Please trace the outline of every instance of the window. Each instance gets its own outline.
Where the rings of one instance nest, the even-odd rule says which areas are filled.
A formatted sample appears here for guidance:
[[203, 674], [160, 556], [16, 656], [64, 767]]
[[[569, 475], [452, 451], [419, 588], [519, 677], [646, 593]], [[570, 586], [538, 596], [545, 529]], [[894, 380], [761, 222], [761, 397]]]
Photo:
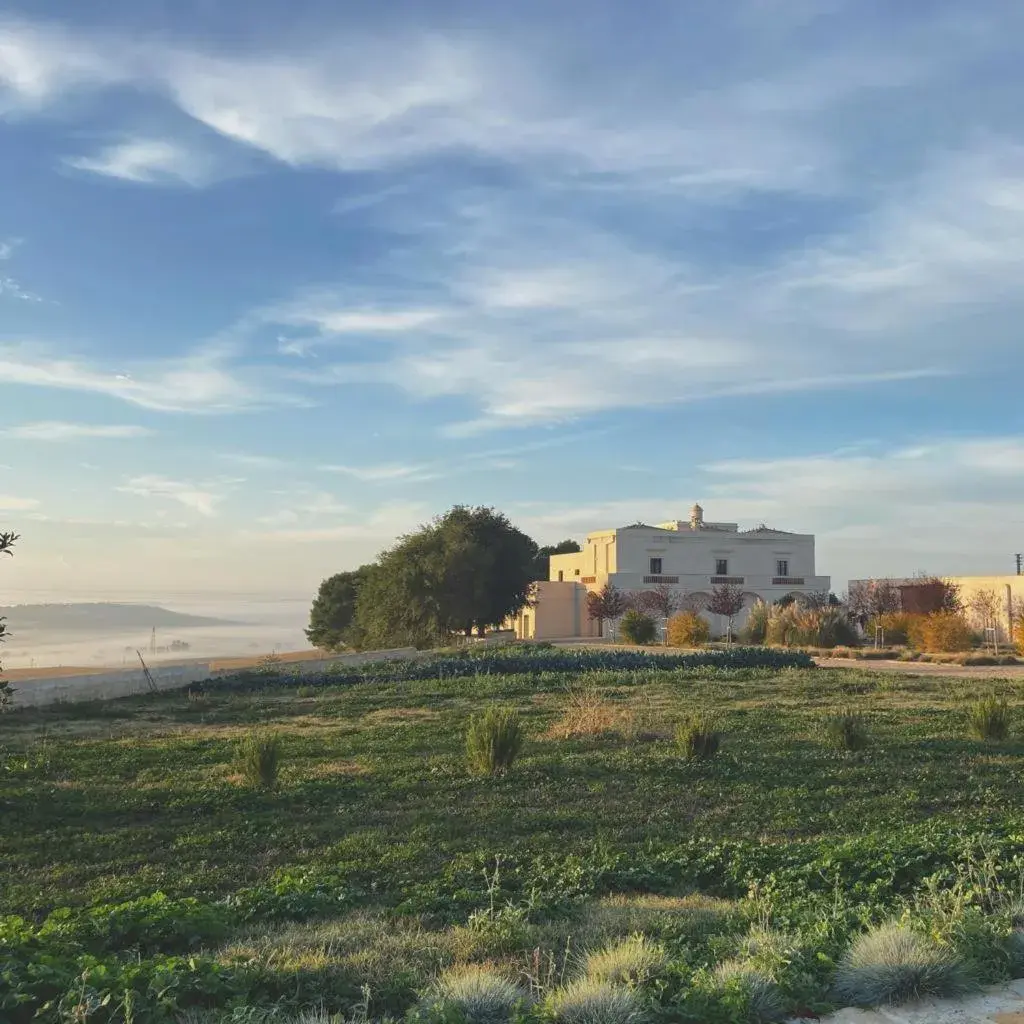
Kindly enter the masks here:
[[715, 574], [718, 576], [728, 576], [728, 559], [720, 558], [716, 560], [716, 570]]
[[558, 572], [558, 581], [561, 582], [564, 580], [564, 573], [561, 569]]
[[580, 568], [579, 570], [578, 568], [574, 570], [574, 575], [576, 576], [580, 576]]
[[652, 557], [649, 561], [649, 571], [651, 575], [662, 575], [662, 570], [663, 560], [659, 557], [657, 558]]
[[787, 559], [778, 559], [776, 565], [776, 575], [779, 577], [789, 577], [789, 564]]

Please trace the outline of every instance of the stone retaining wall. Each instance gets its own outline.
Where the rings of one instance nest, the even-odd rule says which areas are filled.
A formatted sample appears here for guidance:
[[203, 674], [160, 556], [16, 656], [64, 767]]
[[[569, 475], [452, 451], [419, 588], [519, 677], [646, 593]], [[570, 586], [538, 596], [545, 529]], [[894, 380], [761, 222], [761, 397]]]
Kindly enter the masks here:
[[[58, 703], [111, 699], [148, 693], [150, 686], [141, 667], [134, 669], [118, 669], [105, 673], [24, 680], [13, 683], [12, 708], [37, 707]], [[422, 654], [411, 647], [390, 650], [328, 656], [322, 659], [280, 663], [274, 667], [290, 674], [307, 675], [328, 670], [332, 665], [355, 666], [375, 662], [412, 659]], [[196, 662], [187, 664], [154, 666], [149, 670], [157, 691], [174, 690], [209, 679], [238, 674], [238, 669], [211, 671], [210, 662]]]

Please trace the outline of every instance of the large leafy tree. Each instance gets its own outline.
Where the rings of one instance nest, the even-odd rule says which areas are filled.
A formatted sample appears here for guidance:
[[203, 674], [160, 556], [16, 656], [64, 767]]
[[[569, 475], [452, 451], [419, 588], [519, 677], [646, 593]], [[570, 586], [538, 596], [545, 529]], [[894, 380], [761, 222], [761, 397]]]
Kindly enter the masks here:
[[[19, 538], [15, 532], [0, 532], [0, 554], [12, 555], [14, 545]], [[10, 684], [0, 678], [0, 710], [9, 704], [12, 691]], [[6, 639], [7, 630], [4, 618], [0, 616], [0, 642]]]
[[358, 646], [355, 625], [356, 604], [360, 590], [371, 570], [371, 566], [363, 566], [355, 570], [338, 573], [322, 581], [311, 608], [309, 625], [305, 632], [310, 643], [319, 648], [331, 651], [346, 647]]
[[418, 531], [400, 539], [395, 546], [382, 554], [368, 575], [358, 599], [355, 626], [365, 646], [413, 645], [426, 647], [457, 631], [468, 634], [498, 625], [529, 602], [537, 545], [526, 535], [514, 527], [504, 515], [492, 509], [457, 506]]
[[533, 570], [533, 580], [544, 581], [549, 580], [550, 572], [550, 556], [555, 555], [573, 553], [577, 553], [581, 551], [579, 543], [569, 538], [554, 545], [546, 545], [539, 548]]

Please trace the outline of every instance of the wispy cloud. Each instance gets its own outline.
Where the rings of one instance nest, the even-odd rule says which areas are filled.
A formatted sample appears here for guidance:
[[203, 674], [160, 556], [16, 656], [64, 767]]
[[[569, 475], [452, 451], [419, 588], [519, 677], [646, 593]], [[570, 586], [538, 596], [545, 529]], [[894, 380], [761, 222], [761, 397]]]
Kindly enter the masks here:
[[135, 361], [116, 367], [104, 367], [60, 355], [39, 346], [0, 346], [0, 377], [5, 385], [18, 385], [101, 394], [144, 408], [165, 412], [215, 413], [295, 402], [294, 398], [276, 393], [265, 386], [253, 370], [244, 368], [232, 361], [231, 353], [223, 348], [210, 348], [176, 358]]
[[129, 138], [105, 147], [95, 155], [66, 158], [65, 163], [72, 168], [94, 174], [143, 184], [184, 184], [198, 188], [216, 181], [221, 175], [217, 164], [207, 153], [176, 141], [158, 138]]
[[0, 436], [21, 440], [53, 442], [60, 442], [84, 439], [125, 439], [149, 436], [153, 432], [145, 427], [130, 425], [105, 425], [74, 423], [58, 421], [42, 421], [23, 424], [0, 431]]
[[364, 482], [422, 482], [436, 479], [441, 475], [440, 468], [437, 464], [404, 465], [404, 464], [389, 463], [385, 464], [362, 466], [354, 466], [338, 464], [327, 464], [320, 467], [323, 472], [339, 474]]
[[29, 511], [38, 507], [40, 503], [37, 499], [26, 498], [0, 494], [0, 510], [7, 511]]
[[157, 475], [142, 475], [131, 478], [118, 488], [120, 492], [147, 498], [165, 499], [178, 503], [206, 517], [213, 517], [217, 512], [217, 506], [224, 499], [224, 494], [213, 490], [207, 485], [178, 481]]

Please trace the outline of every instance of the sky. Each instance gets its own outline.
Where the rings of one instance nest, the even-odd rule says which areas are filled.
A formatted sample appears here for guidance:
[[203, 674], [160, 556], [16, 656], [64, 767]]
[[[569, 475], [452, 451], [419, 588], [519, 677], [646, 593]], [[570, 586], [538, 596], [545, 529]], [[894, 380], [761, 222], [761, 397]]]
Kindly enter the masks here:
[[572, 0], [494, 5], [446, 0], [369, 4], [260, 0], [241, 6], [215, 0], [8, 0], [0, 16], [0, 526], [22, 534], [15, 558], [0, 566], [0, 598], [113, 596], [138, 592], [302, 595], [458, 502], [498, 507], [542, 544], [628, 523], [683, 518], [698, 500], [709, 518], [817, 534], [818, 570], [835, 581], [878, 574], [1010, 572], [1024, 541], [1024, 353], [1019, 326], [1024, 305], [1024, 6], [1014, 0], [891, 3], [886, 0]]

